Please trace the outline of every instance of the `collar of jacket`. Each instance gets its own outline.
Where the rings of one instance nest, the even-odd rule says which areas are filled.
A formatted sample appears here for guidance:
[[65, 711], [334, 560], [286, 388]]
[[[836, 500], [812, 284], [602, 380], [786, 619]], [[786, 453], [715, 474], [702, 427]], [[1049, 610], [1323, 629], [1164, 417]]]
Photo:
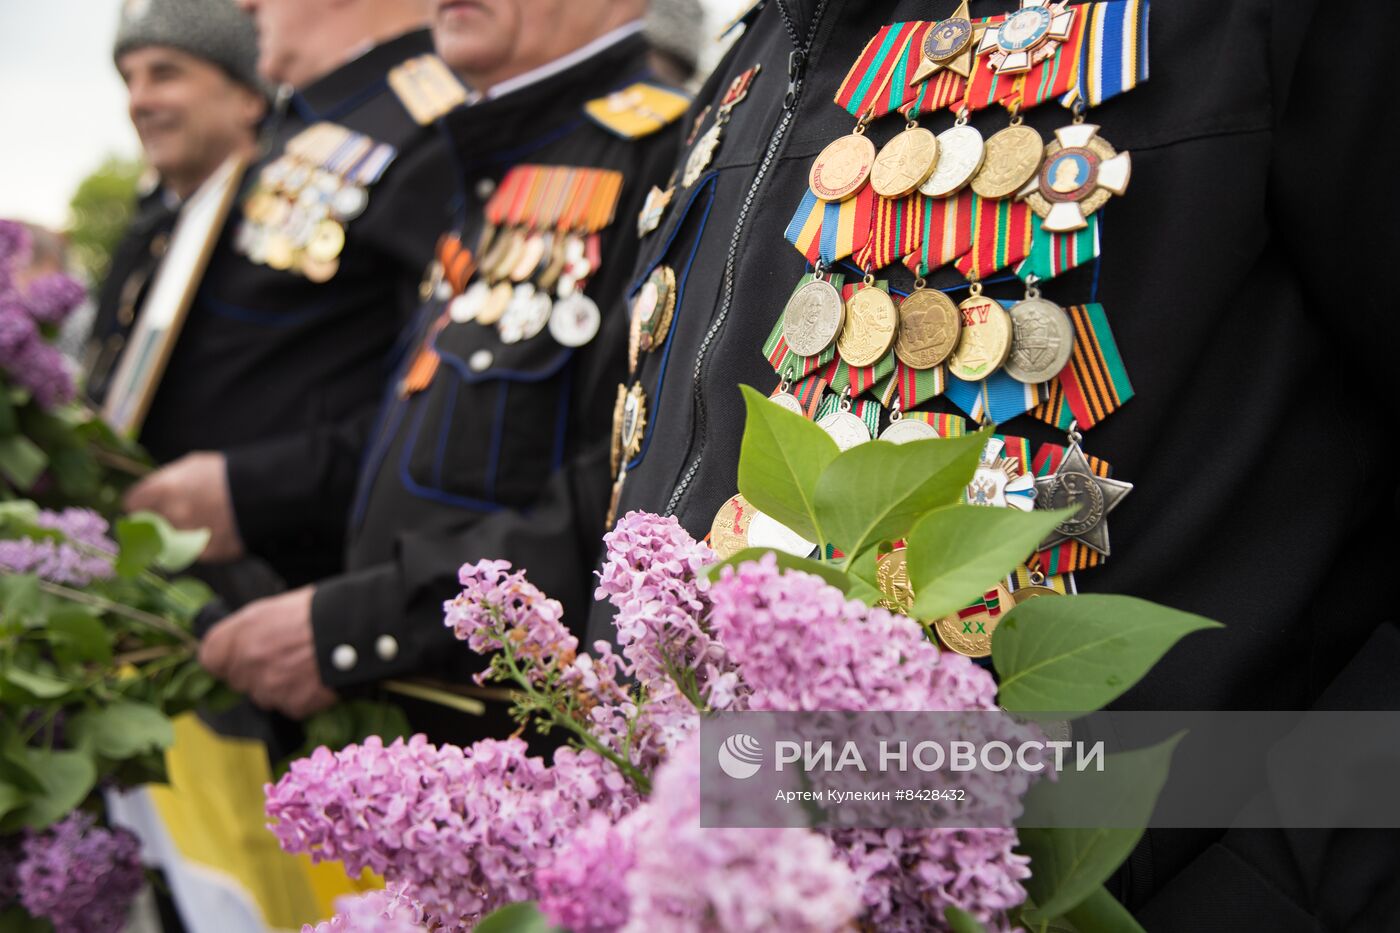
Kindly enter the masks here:
[[362, 97], [368, 99], [387, 90], [387, 73], [395, 66], [412, 57], [434, 52], [431, 32], [427, 30], [415, 30], [375, 46], [338, 68], [319, 78], [295, 94], [300, 103], [322, 118], [334, 119], [331, 113]]
[[651, 76], [646, 59], [648, 44], [642, 35], [633, 35], [602, 49], [598, 53], [541, 82], [536, 82], [511, 93], [453, 110], [443, 121], [465, 168], [487, 163], [511, 163], [527, 159], [531, 147], [567, 135], [573, 127], [588, 121], [582, 109], [587, 102]]

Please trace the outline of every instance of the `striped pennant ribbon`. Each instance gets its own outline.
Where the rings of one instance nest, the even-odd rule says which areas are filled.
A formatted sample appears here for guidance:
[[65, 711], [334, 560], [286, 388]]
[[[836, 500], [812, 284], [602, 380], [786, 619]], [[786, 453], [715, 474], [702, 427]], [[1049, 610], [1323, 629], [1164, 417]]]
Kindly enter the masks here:
[[1029, 281], [1033, 278], [1039, 282], [1046, 281], [1096, 259], [1100, 254], [1101, 244], [1099, 222], [1099, 213], [1087, 216], [1088, 226], [1081, 230], [1068, 233], [1053, 233], [1043, 230], [1040, 224], [1032, 224], [1030, 254], [1016, 269], [1016, 275], [1024, 281]]
[[[763, 351], [778, 376], [794, 382], [807, 376], [830, 362], [836, 354], [834, 343], [820, 354], [812, 357], [803, 357], [795, 353], [788, 347], [784, 334], [784, 317], [780, 314], [763, 347]], [[813, 280], [815, 276], [809, 272], [799, 280], [794, 292]], [[839, 275], [831, 275], [831, 283], [839, 289], [844, 277]]]
[[1112, 0], [1091, 4], [1078, 18], [1086, 21], [1081, 35], [1077, 78], [1060, 100], [1065, 107], [1072, 107], [1081, 100], [1085, 106], [1094, 107], [1147, 81], [1149, 76], [1148, 39], [1149, 0]]
[[[864, 422], [873, 437], [877, 436], [879, 428], [880, 418], [883, 410], [876, 400], [866, 399], [860, 399], [853, 402], [852, 412]], [[828, 393], [823, 398], [812, 420], [820, 420], [838, 410], [843, 396], [839, 393]]]
[[[869, 366], [853, 368], [838, 356], [824, 370], [833, 391], [841, 392], [849, 388], [851, 396], [858, 396], [870, 389], [893, 372], [896, 360], [892, 347], [882, 359]], [[852, 283], [842, 289], [842, 298], [848, 302], [857, 289], [865, 286]], [[888, 292], [888, 282], [881, 280], [870, 286]]]
[[1046, 400], [1032, 411], [1033, 417], [1066, 431], [1076, 420], [1081, 431], [1092, 428], [1133, 397], [1134, 392], [1102, 304], [1066, 307], [1075, 331], [1074, 352], [1064, 370], [1046, 385]]
[[[1049, 575], [1067, 573], [1098, 566], [1102, 561], [1101, 554], [1071, 539], [1050, 548], [1037, 552], [1028, 563], [1031, 567]], [[1049, 476], [1057, 470], [1068, 450], [1064, 446], [1052, 444], [1042, 444], [1035, 455], [1032, 468], [1037, 477]], [[1102, 459], [1086, 454], [1086, 459], [1095, 475], [1106, 478], [1111, 476], [1111, 466]]]
[[904, 257], [904, 264], [917, 275], [925, 276], [964, 255], [973, 247], [973, 208], [976, 195], [969, 189], [964, 189], [952, 197], [943, 199], [922, 198], [922, 228], [918, 250]]
[[785, 232], [785, 237], [813, 266], [820, 261], [827, 266], [852, 255], [866, 246], [871, 233], [873, 211], [876, 195], [868, 185], [854, 197], [832, 203], [822, 202], [809, 188], [800, 202]]
[[1022, 564], [1007, 578], [1007, 587], [1013, 593], [1030, 586], [1038, 586], [1052, 589], [1063, 595], [1072, 595], [1077, 591], [1071, 574], [1058, 574], [1045, 577], [1043, 581], [1035, 584], [1032, 580], [1032, 569]]
[[1026, 473], [1031, 467], [1031, 453], [1030, 442], [1027, 438], [1016, 436], [998, 434], [993, 436], [1003, 441], [1003, 448], [1000, 455], [1009, 460], [1015, 460], [1017, 471], [1022, 474]]
[[944, 395], [951, 402], [970, 417], [972, 421], [980, 424], [985, 422], [985, 399], [980, 382], [967, 382], [949, 373], [947, 377]]
[[1051, 56], [1018, 77], [1007, 95], [1000, 102], [1009, 109], [1018, 104], [1023, 112], [1049, 100], [1060, 98], [1077, 84], [1079, 77], [1083, 33], [1090, 5], [1069, 8], [1076, 11], [1069, 35]]
[[918, 66], [922, 38], [933, 25], [929, 22], [911, 21], [891, 24], [880, 28], [865, 46], [836, 92], [834, 102], [856, 118], [866, 115], [873, 119], [899, 110], [913, 94], [907, 83]]
[[925, 197], [918, 193], [896, 200], [876, 196], [875, 200], [869, 237], [866, 246], [858, 253], [856, 261], [859, 267], [868, 272], [880, 270], [900, 261], [904, 256], [919, 252], [924, 228], [923, 218]]
[[967, 93], [967, 80], [946, 68], [937, 72], [918, 87], [917, 91], [908, 105], [909, 117], [914, 118], [948, 108], [955, 110], [960, 109]]
[[796, 383], [793, 391], [794, 395], [802, 405], [804, 412], [809, 419], [813, 419], [828, 386], [828, 381], [822, 372], [816, 372]]
[[887, 408], [894, 408], [897, 401], [899, 410], [907, 413], [917, 406], [943, 393], [947, 379], [946, 367], [941, 364], [926, 370], [916, 370], [899, 361], [896, 356], [894, 371], [875, 387], [873, 394]]
[[941, 437], [957, 437], [964, 436], [968, 431], [968, 424], [965, 419], [955, 414], [948, 413], [911, 411], [904, 413], [903, 418], [922, 421], [933, 427]]
[[956, 260], [956, 268], [970, 280], [985, 279], [997, 271], [1019, 263], [1030, 254], [1034, 215], [1027, 203], [1008, 200], [990, 201], [973, 195], [971, 249]]

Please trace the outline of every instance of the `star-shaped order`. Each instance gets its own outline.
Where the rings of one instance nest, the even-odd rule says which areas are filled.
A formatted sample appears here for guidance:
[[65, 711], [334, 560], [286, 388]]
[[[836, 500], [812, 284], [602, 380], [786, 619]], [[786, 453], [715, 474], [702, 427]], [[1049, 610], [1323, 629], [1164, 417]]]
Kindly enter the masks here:
[[1075, 11], [1066, 7], [1064, 0], [1054, 3], [1043, 0], [1021, 0], [1021, 8], [1010, 14], [999, 25], [987, 27], [976, 50], [979, 55], [989, 52], [988, 66], [998, 74], [1018, 74], [1028, 71], [1035, 65], [1053, 55], [1061, 43], [1069, 37], [1072, 29]]
[[1106, 557], [1111, 554], [1106, 516], [1134, 489], [1132, 484], [1095, 475], [1080, 447], [1073, 443], [1053, 475], [1035, 479], [1037, 509], [1075, 508], [1075, 513], [1061, 523], [1042, 544], [1042, 550], [1068, 540], [1075, 540]]
[[1040, 171], [1018, 194], [1042, 220], [1042, 230], [1055, 233], [1071, 232], [1087, 227], [1087, 218], [1105, 204], [1112, 195], [1122, 195], [1126, 190], [1131, 176], [1131, 158], [1128, 152], [1119, 153], [1098, 135], [1099, 126], [1083, 123], [1062, 127], [1056, 131], [1056, 140], [1047, 146]]
[[983, 26], [972, 24], [967, 0], [963, 0], [959, 7], [950, 17], [936, 22], [926, 35], [922, 47], [919, 67], [909, 82], [911, 86], [918, 85], [940, 71], [945, 69], [965, 78], [970, 77], [974, 60], [974, 48], [982, 34]]

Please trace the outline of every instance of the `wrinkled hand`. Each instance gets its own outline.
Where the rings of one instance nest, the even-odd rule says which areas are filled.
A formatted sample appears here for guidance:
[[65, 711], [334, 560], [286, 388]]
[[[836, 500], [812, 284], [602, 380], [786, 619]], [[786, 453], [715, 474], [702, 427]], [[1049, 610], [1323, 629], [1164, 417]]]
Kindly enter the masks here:
[[214, 626], [203, 639], [198, 660], [208, 671], [264, 709], [277, 710], [294, 719], [303, 719], [336, 703], [337, 695], [323, 685], [318, 672], [310, 610], [315, 587], [310, 586], [252, 603]]
[[209, 529], [210, 539], [199, 560], [210, 563], [221, 563], [236, 560], [244, 556], [245, 550], [237, 529], [228, 482], [225, 456], [220, 452], [194, 452], [178, 459], [149, 475], [128, 490], [123, 505], [129, 512], [146, 510], [158, 513], [179, 530]]

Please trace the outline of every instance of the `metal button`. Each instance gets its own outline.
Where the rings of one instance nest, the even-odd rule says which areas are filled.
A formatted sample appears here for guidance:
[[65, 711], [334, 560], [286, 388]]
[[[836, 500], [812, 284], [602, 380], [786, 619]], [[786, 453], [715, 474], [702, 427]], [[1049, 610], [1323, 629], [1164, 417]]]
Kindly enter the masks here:
[[496, 184], [494, 180], [488, 177], [483, 177], [477, 181], [475, 188], [476, 195], [479, 199], [484, 201], [492, 196], [496, 189]]
[[346, 644], [341, 644], [334, 649], [331, 655], [332, 666], [338, 671], [347, 672], [354, 668], [358, 659], [357, 652], [353, 646]]
[[468, 361], [469, 367], [475, 372], [481, 372], [487, 369], [493, 364], [494, 357], [491, 351], [487, 349], [479, 349], [472, 354]]
[[387, 635], [381, 635], [376, 641], [375, 647], [376, 653], [380, 660], [386, 662], [392, 662], [397, 656], [399, 648], [397, 640], [393, 636]]

